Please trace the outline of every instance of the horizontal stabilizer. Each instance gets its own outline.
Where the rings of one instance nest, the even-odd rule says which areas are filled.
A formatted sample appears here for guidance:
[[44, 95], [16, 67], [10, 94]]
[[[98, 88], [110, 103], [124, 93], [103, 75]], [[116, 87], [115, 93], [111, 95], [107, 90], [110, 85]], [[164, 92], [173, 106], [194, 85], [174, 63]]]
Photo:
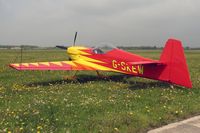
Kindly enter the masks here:
[[163, 65], [165, 64], [159, 61], [155, 61], [157, 60], [153, 61], [143, 61], [131, 62], [127, 62], [130, 63], [132, 65], [145, 65], [150, 64], [148, 65], [153, 64], [151, 65], [156, 64]]

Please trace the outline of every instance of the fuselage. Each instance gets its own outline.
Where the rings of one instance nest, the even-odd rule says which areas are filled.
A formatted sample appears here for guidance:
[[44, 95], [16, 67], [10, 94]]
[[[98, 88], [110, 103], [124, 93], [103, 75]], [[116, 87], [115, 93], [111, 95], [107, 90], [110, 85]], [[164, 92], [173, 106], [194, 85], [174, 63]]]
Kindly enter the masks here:
[[145, 61], [149, 61], [152, 59], [148, 59], [122, 50], [117, 48], [113, 48], [113, 49], [106, 52], [103, 52], [101, 49], [97, 48], [90, 48], [78, 46], [72, 46], [74, 47], [70, 47], [67, 49], [67, 53], [71, 60], [74, 61], [80, 61], [85, 62], [85, 65], [89, 64], [87, 65], [94, 68], [92, 69], [96, 69], [98, 70], [100, 66], [101, 68], [101, 69], [109, 71], [114, 71], [122, 73], [134, 75], [138, 75], [142, 76], [144, 73], [144, 66], [142, 65], [132, 65], [131, 62], [135, 62], [143, 60]]

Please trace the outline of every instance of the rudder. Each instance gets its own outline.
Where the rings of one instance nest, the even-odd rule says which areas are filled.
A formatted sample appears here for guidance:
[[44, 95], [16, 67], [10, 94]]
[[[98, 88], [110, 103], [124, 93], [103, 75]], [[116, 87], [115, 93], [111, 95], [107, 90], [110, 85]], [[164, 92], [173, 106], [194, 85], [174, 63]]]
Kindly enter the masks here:
[[158, 77], [162, 80], [164, 80], [168, 82], [183, 86], [190, 88], [192, 88], [192, 84], [191, 82], [189, 73], [185, 57], [183, 48], [181, 42], [181, 41], [173, 39], [169, 39], [166, 44], [160, 58], [160, 62], [161, 62], [167, 65], [166, 66], [163, 70], [160, 76]]

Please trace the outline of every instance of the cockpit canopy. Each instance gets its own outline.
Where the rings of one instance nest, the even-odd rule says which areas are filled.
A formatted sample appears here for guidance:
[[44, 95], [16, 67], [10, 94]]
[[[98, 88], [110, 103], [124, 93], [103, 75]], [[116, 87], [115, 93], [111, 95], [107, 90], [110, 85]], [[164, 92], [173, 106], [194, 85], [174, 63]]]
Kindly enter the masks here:
[[108, 52], [114, 49], [115, 49], [117, 48], [113, 46], [103, 45], [104, 46], [93, 47], [93, 53], [98, 54], [103, 54]]

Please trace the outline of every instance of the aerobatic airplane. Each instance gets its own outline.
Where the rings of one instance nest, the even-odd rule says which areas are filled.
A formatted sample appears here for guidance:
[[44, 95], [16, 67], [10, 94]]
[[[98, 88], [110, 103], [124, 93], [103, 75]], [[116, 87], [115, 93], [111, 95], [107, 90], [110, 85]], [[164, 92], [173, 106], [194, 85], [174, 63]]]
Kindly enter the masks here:
[[78, 71], [82, 70], [95, 71], [99, 74], [98, 71], [108, 71], [121, 73], [135, 76], [147, 78], [166, 82], [182, 86], [189, 88], [192, 88], [192, 84], [191, 82], [189, 73], [184, 54], [184, 51], [182, 46], [181, 41], [173, 39], [169, 39], [166, 44], [162, 53], [159, 60], [155, 60], [147, 58], [128, 52], [122, 50], [117, 48], [114, 48], [110, 50], [105, 52], [99, 48], [90, 48], [79, 46], [75, 46], [75, 43], [77, 34], [76, 32], [74, 40], [74, 45], [70, 47], [58, 46], [56, 47], [61, 48], [66, 50], [70, 60], [47, 62], [23, 63], [17, 63], [8, 65], [14, 69], [21, 70], [61, 70], [72, 71], [70, 70]]

